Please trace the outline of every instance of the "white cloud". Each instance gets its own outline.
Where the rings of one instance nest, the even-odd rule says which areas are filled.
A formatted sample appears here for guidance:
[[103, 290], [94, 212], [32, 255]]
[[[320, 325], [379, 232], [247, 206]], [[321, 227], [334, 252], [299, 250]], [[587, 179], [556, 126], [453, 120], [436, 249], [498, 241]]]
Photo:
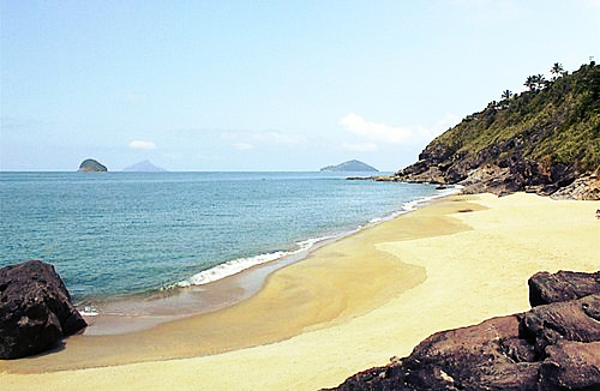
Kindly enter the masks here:
[[137, 150], [153, 150], [157, 148], [157, 147], [154, 142], [147, 140], [143, 140], [137, 139], [135, 140], [131, 140], [128, 145], [130, 149]]
[[343, 126], [353, 134], [373, 140], [399, 144], [404, 143], [410, 140], [412, 135], [410, 130], [405, 128], [392, 127], [382, 123], [368, 122], [361, 116], [354, 113], [349, 113], [339, 121], [339, 124]]
[[390, 144], [403, 144], [426, 143], [431, 141], [435, 138], [460, 122], [460, 118], [456, 115], [448, 113], [442, 118], [430, 126], [417, 125], [410, 128], [402, 127], [392, 127], [386, 124], [369, 122], [359, 115], [353, 113], [349, 113], [338, 122], [350, 132], [366, 140], [367, 141], [357, 143], [343, 142], [341, 146], [344, 150], [362, 152], [375, 152], [379, 150], [378, 142], [382, 142]]
[[377, 145], [377, 144], [371, 142], [361, 143], [349, 143], [345, 142], [341, 144], [344, 150], [356, 152], [377, 152], [379, 149]]

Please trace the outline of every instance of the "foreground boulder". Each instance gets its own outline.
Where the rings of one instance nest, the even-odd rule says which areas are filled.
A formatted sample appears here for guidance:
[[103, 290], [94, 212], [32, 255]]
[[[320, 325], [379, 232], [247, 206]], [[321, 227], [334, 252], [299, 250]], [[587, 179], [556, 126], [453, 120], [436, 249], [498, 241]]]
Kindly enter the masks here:
[[74, 334], [87, 326], [86, 322], [72, 305], [70, 296], [63, 282], [52, 266], [39, 260], [32, 260], [21, 264], [9, 266], [0, 269], [0, 359], [7, 359], [18, 358], [38, 354], [54, 347], [64, 337]]
[[421, 342], [408, 357], [401, 359], [392, 358], [392, 362], [384, 367], [372, 368], [351, 377], [335, 389], [344, 390], [516, 390], [600, 390], [600, 279], [600, 272], [590, 273], [559, 272], [555, 274], [538, 273], [529, 280], [530, 292], [536, 307], [525, 313], [490, 319], [477, 325], [436, 333]]
[[529, 301], [532, 307], [540, 305], [566, 301], [578, 299], [595, 293], [600, 291], [600, 271], [593, 273], [584, 273], [568, 271], [560, 271], [553, 274], [546, 272], [540, 272], [531, 277], [528, 282], [529, 288]]

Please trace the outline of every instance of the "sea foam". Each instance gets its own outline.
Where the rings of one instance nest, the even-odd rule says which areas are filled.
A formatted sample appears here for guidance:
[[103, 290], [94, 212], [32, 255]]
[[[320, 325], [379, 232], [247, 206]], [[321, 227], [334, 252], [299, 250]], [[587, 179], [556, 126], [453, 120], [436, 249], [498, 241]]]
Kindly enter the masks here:
[[440, 198], [454, 194], [460, 193], [464, 186], [458, 185], [453, 185], [445, 188], [441, 190], [437, 190], [436, 194], [427, 197], [419, 198], [409, 202], [403, 204], [403, 208], [404, 212], [413, 211], [417, 209], [436, 199]]
[[332, 236], [325, 236], [318, 238], [314, 238], [303, 241], [297, 243], [298, 248], [291, 251], [279, 251], [268, 253], [246, 258], [240, 258], [228, 261], [198, 273], [186, 279], [175, 284], [175, 287], [180, 287], [182, 288], [207, 284], [239, 273], [243, 271], [259, 265], [278, 260], [288, 256], [298, 254], [309, 250], [319, 243], [335, 238]]
[[239, 273], [243, 271], [262, 264], [279, 260], [288, 256], [297, 254], [308, 251], [316, 245], [323, 242], [347, 235], [376, 224], [396, 218], [400, 215], [417, 209], [421, 207], [434, 199], [450, 195], [459, 192], [462, 186], [453, 186], [442, 190], [438, 190], [436, 194], [428, 197], [423, 197], [407, 203], [403, 204], [402, 209], [391, 214], [385, 217], [372, 218], [366, 226], [361, 225], [356, 229], [345, 233], [341, 235], [333, 235], [309, 239], [296, 243], [298, 249], [290, 251], [278, 251], [270, 253], [261, 254], [251, 257], [234, 259], [200, 272], [186, 279], [175, 284], [174, 287], [187, 288], [185, 287], [204, 285]]
[[97, 309], [93, 307], [89, 307], [87, 306], [78, 312], [83, 316], [92, 317], [98, 316], [98, 314], [99, 314]]

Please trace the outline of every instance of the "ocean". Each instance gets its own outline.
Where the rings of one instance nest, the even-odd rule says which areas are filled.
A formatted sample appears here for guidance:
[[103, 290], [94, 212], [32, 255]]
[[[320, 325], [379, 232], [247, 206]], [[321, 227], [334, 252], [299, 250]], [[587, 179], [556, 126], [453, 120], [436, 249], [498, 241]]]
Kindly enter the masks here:
[[115, 172], [92, 174], [53, 172], [2, 172], [0, 176], [0, 266], [35, 258], [54, 264], [77, 304], [146, 294], [176, 287], [198, 286], [228, 276], [257, 264], [283, 259], [291, 255], [308, 251], [323, 241], [337, 238], [412, 209], [419, 203], [442, 194], [432, 185], [345, 180], [347, 173], [285, 172], [177, 172], [149, 173]]

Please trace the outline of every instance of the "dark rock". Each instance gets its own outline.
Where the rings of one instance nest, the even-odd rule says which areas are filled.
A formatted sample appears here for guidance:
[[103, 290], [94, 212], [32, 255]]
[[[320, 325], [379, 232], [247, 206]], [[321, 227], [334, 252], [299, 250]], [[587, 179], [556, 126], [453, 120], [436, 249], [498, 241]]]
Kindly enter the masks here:
[[541, 363], [518, 360], [506, 353], [505, 341], [517, 339], [519, 320], [518, 315], [489, 319], [478, 325], [438, 333], [434, 334], [419, 344], [408, 358], [394, 362], [385, 367], [371, 369], [360, 373], [348, 379], [336, 389], [340, 390], [479, 390], [483, 389], [506, 390], [537, 390], [538, 373]]
[[595, 174], [588, 175], [584, 174], [565, 187], [559, 188], [551, 194], [551, 198], [559, 200], [564, 200], [568, 199], [575, 200], [600, 200], [600, 177]]
[[345, 178], [347, 179], [345, 180], [354, 181], [367, 181], [374, 180], [376, 181], [378, 177], [374, 176], [349, 176]]
[[585, 343], [566, 341], [560, 341], [556, 344], [550, 346], [546, 349], [547, 357], [540, 369], [539, 386], [539, 390], [578, 390], [585, 391], [600, 390], [600, 342]]
[[427, 148], [420, 153], [418, 157], [419, 161], [429, 163], [427, 164], [436, 165], [443, 162], [452, 157], [453, 152], [445, 146], [440, 144], [430, 144]]
[[521, 322], [519, 335], [534, 344], [538, 354], [543, 355], [547, 346], [556, 344], [560, 340], [565, 340], [581, 342], [591, 342], [600, 341], [600, 294], [593, 294], [580, 299], [537, 306], [525, 314]]
[[52, 348], [64, 337], [74, 334], [87, 326], [85, 321], [71, 303], [71, 298], [63, 282], [52, 266], [36, 259], [21, 264], [9, 266], [0, 269], [0, 358], [5, 359], [19, 358], [40, 353]]
[[539, 363], [533, 363], [523, 360], [516, 360], [507, 354], [502, 342], [514, 338], [518, 332], [519, 316], [508, 316], [487, 320], [478, 325], [437, 333], [428, 338], [418, 345], [406, 361], [405, 365], [409, 370], [404, 380], [407, 384], [418, 389], [436, 389], [442, 384], [463, 389], [479, 389], [492, 386], [498, 389], [533, 389], [537, 378]]
[[551, 182], [556, 184], [559, 187], [564, 187], [570, 185], [577, 177], [577, 173], [575, 165], [565, 165], [560, 163], [552, 167], [551, 172]]
[[582, 297], [600, 292], [600, 271], [595, 273], [583, 273], [568, 271], [559, 271], [558, 273], [552, 274], [545, 272], [538, 273], [531, 277], [528, 282], [529, 288], [529, 302], [532, 307], [551, 303], [578, 299]]
[[370, 176], [371, 180], [379, 182], [393, 182], [397, 181], [397, 178], [395, 176], [385, 175], [378, 175], [376, 176]]
[[365, 390], [521, 390], [578, 390], [583, 391], [600, 390], [600, 293], [589, 293], [599, 272], [591, 273], [560, 272], [554, 275], [539, 273], [531, 279], [530, 288], [543, 292], [555, 292], [558, 285], [568, 284], [568, 294], [548, 295], [557, 301], [544, 305], [539, 305], [526, 313], [490, 319], [478, 325], [435, 333], [420, 343], [409, 356], [403, 359], [392, 358], [390, 365], [370, 369], [352, 376], [335, 389], [356, 391]]
[[536, 361], [536, 355], [535, 351], [534, 346], [525, 340], [514, 336], [501, 341], [500, 342], [500, 347], [503, 353], [514, 361], [517, 362], [532, 362]]

